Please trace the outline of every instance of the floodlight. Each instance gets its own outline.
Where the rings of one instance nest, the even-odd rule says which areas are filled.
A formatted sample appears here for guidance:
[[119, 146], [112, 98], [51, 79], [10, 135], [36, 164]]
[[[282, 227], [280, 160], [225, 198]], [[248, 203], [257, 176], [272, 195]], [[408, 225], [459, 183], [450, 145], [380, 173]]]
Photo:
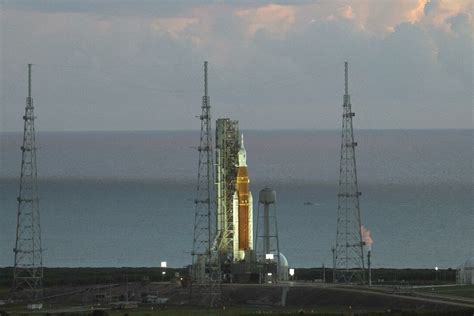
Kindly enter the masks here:
[[266, 254], [265, 257], [266, 260], [273, 260], [274, 258], [274, 254]]

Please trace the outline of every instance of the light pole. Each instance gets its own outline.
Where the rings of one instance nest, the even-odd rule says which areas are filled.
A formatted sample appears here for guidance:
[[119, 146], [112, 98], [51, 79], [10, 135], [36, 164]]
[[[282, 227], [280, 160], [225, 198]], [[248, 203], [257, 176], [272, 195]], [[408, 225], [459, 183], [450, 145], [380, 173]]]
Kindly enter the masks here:
[[372, 286], [372, 282], [371, 267], [371, 250], [368, 250], [367, 256], [368, 266], [368, 273], [369, 283], [369, 287]]
[[167, 263], [166, 261], [162, 261], [160, 267], [161, 265], [162, 271], [162, 283], [164, 280], [164, 278], [166, 274]]
[[332, 274], [333, 278], [332, 282], [335, 283], [336, 283], [335, 274], [336, 266], [335, 251], [335, 247], [332, 247], [331, 249], [332, 253], [333, 265]]
[[322, 267], [322, 277], [323, 283], [326, 283], [326, 273], [325, 264], [323, 264]]
[[436, 265], [435, 269], [435, 273], [436, 283], [438, 283], [438, 271], [439, 269]]
[[290, 280], [293, 281], [294, 281], [295, 270], [294, 268], [290, 268], [289, 270]]

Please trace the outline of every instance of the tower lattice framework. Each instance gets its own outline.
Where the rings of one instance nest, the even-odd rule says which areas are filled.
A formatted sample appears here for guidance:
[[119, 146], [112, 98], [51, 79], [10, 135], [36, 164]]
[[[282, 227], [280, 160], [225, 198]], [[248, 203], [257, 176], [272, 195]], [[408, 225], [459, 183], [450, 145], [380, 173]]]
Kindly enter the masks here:
[[345, 61], [345, 90], [343, 106], [343, 115], [340, 164], [340, 172], [338, 198], [337, 225], [337, 233], [335, 253], [335, 281], [347, 283], [365, 283], [363, 245], [361, 231], [361, 222], [359, 200], [361, 193], [358, 188], [355, 151], [357, 144], [354, 140], [352, 118], [356, 115], [352, 111], [350, 97], [348, 90], [348, 63]]
[[234, 235], [233, 218], [233, 197], [236, 190], [238, 158], [240, 134], [238, 121], [234, 121], [226, 118], [216, 120], [216, 170], [217, 180], [216, 184], [217, 188], [217, 238], [219, 255], [221, 260], [232, 259], [233, 253], [233, 239]]
[[220, 264], [215, 240], [216, 232], [215, 224], [216, 206], [214, 178], [213, 149], [211, 126], [211, 113], [210, 98], [208, 94], [207, 65], [207, 60], [204, 64], [204, 95], [202, 99], [202, 113], [200, 116], [201, 124], [200, 145], [198, 148], [199, 156], [197, 185], [196, 189], [195, 210], [194, 235], [193, 241], [191, 287], [190, 294], [192, 302], [205, 305], [212, 306], [218, 305], [221, 297], [221, 287]]
[[26, 104], [25, 113], [23, 117], [24, 123], [24, 130], [23, 143], [21, 147], [22, 156], [19, 195], [17, 199], [18, 203], [17, 219], [16, 240], [14, 251], [14, 271], [12, 291], [12, 295], [19, 296], [33, 300], [42, 297], [42, 286], [43, 274], [41, 234], [37, 174], [36, 150], [35, 139], [34, 112], [33, 99], [31, 95], [31, 69], [32, 65], [28, 63], [28, 95], [26, 99]]

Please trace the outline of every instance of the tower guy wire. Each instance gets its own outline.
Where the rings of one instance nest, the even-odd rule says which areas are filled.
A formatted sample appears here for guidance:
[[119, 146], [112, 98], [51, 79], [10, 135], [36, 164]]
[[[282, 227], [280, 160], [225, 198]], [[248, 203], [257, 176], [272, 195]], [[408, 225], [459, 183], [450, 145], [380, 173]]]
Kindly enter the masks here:
[[365, 283], [365, 274], [363, 248], [363, 244], [361, 232], [361, 221], [359, 199], [361, 193], [358, 188], [355, 149], [358, 143], [354, 141], [353, 126], [352, 118], [356, 115], [352, 109], [348, 86], [348, 63], [345, 61], [345, 91], [343, 104], [341, 150], [340, 161], [340, 172], [338, 198], [337, 223], [337, 232], [335, 254], [335, 282], [350, 283]]

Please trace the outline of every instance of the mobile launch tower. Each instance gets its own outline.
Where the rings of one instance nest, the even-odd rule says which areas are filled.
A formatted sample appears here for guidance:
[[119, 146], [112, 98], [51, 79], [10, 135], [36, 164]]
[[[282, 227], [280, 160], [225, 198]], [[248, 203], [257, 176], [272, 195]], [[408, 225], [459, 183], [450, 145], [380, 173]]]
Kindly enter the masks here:
[[253, 249], [253, 198], [249, 186], [250, 182], [247, 167], [247, 156], [244, 141], [243, 134], [239, 134], [239, 128], [238, 121], [234, 121], [227, 118], [222, 119], [218, 119], [216, 123], [216, 169], [217, 179], [216, 183], [217, 199], [217, 242], [220, 256], [223, 261], [231, 262], [248, 261], [254, 255], [250, 253]]
[[228, 118], [221, 118], [216, 121], [216, 166], [217, 216], [217, 239], [219, 254], [225, 260], [232, 260], [233, 252], [234, 225], [233, 222], [233, 198], [236, 188], [238, 156], [240, 146], [239, 139], [239, 122]]

